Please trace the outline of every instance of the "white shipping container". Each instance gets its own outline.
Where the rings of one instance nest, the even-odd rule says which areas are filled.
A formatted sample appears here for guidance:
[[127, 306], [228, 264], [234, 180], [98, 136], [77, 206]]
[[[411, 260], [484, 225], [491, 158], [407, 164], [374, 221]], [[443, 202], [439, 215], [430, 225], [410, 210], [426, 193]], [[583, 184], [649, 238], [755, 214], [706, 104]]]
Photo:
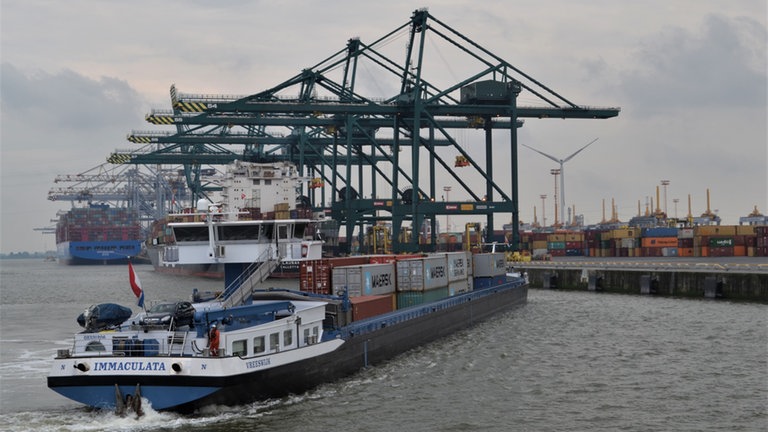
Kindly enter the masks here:
[[622, 238], [620, 241], [620, 247], [623, 248], [635, 248], [636, 246], [635, 239], [634, 237], [630, 237], [628, 238]]
[[506, 261], [504, 253], [480, 253], [473, 255], [473, 267], [474, 277], [492, 277], [506, 274]]
[[678, 238], [694, 238], [694, 229], [692, 228], [683, 228], [678, 230]]
[[448, 281], [451, 282], [468, 279], [472, 273], [471, 270], [471, 253], [467, 251], [462, 252], [456, 252], [446, 253], [448, 269]]
[[449, 292], [449, 296], [453, 296], [467, 292], [472, 290], [472, 279], [466, 279], [464, 280], [460, 280], [449, 282], [448, 288]]
[[346, 288], [350, 297], [358, 296], [381, 295], [391, 294], [395, 292], [395, 269], [393, 263], [384, 263], [334, 267], [332, 271], [332, 281], [333, 293], [341, 296]]
[[422, 281], [423, 277], [422, 273], [423, 269], [423, 265], [416, 265], [421, 260], [417, 259], [410, 259], [406, 260], [400, 260], [396, 262], [397, 286], [397, 292], [408, 291], [421, 291], [418, 283], [412, 283], [412, 281]]
[[397, 291], [425, 291], [437, 288], [445, 288], [448, 284], [447, 262], [445, 254], [441, 254], [422, 258], [410, 259], [397, 261]]

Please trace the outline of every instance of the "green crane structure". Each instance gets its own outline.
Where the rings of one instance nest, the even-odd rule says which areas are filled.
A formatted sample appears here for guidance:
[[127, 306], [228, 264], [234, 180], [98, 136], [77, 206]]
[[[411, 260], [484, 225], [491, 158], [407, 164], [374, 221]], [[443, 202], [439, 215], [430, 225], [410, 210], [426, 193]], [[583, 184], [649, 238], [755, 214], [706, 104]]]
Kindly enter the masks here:
[[[128, 141], [157, 144], [157, 150], [146, 154], [111, 154], [110, 163], [165, 163], [184, 164], [190, 189], [200, 192], [205, 188], [198, 183], [201, 164], [224, 164], [236, 159], [259, 162], [286, 160], [295, 162], [304, 175], [322, 179], [322, 187], [306, 191], [315, 209], [326, 209], [346, 230], [346, 239], [351, 239], [356, 227], [361, 237], [365, 227], [384, 220], [392, 222], [393, 252], [428, 250], [415, 235], [405, 242], [397, 241], [406, 221], [416, 230], [431, 223], [431, 245], [435, 245], [436, 215], [485, 215], [487, 242], [491, 242], [495, 213], [512, 213], [513, 247], [519, 243], [518, 152], [517, 130], [524, 118], [605, 119], [618, 116], [620, 109], [582, 106], [574, 103], [429, 14], [426, 9], [416, 10], [407, 22], [368, 45], [356, 37], [335, 54], [274, 87], [249, 96], [221, 96], [180, 94], [171, 86], [172, 111], [154, 111], [146, 116], [149, 123], [175, 126], [175, 132], [132, 132]], [[504, 188], [494, 177], [494, 131], [509, 131], [509, 140], [499, 145], [509, 148], [510, 186]], [[475, 160], [450, 132], [468, 130], [484, 134], [484, 156]], [[454, 72], [451, 64], [435, 67], [443, 55], [426, 47], [441, 43], [465, 58], [453, 63], [467, 77], [462, 80], [445, 78]], [[467, 195], [468, 200], [447, 202], [436, 200], [440, 188], [448, 179], [461, 187], [453, 195]], [[402, 55], [402, 44], [391, 43], [405, 38], [405, 61], [392, 60], [392, 45], [398, 45], [394, 55]], [[471, 174], [450, 165], [450, 157], [459, 157]], [[518, 106], [520, 97], [536, 100], [537, 106]], [[390, 95], [381, 97], [364, 96], [375, 91]], [[485, 186], [478, 189], [477, 179]]]

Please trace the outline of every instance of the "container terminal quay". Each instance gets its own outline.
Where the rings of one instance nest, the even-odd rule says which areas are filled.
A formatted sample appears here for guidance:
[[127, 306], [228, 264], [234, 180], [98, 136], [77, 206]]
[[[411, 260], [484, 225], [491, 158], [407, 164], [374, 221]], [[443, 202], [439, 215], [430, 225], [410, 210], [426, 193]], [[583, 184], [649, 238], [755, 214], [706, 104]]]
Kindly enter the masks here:
[[526, 274], [532, 288], [576, 290], [616, 293], [716, 299], [768, 303], [768, 261], [763, 257], [721, 257], [716, 259], [704, 257], [557, 257], [549, 261], [515, 262], [514, 269]]

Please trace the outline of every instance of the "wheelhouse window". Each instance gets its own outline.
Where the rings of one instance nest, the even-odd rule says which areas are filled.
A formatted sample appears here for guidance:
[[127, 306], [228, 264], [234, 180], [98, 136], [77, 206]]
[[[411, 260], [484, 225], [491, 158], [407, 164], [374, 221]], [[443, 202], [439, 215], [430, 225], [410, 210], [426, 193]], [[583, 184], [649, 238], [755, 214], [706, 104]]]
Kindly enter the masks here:
[[247, 342], [244, 338], [243, 340], [237, 340], [232, 343], [232, 354], [235, 356], [245, 356], [247, 353]]
[[97, 352], [106, 351], [106, 349], [104, 345], [100, 342], [96, 341], [91, 341], [86, 345], [85, 350], [87, 352]]
[[264, 226], [264, 236], [268, 239], [272, 240], [275, 238], [273, 237], [274, 225], [272, 224], [268, 224]]
[[218, 234], [219, 240], [225, 241], [228, 240], [248, 240], [246, 239], [258, 240], [260, 233], [260, 225], [227, 225], [218, 227], [219, 232]]
[[263, 336], [258, 336], [260, 337], [255, 337], [253, 340], [253, 353], [256, 354], [260, 354], [265, 352], [265, 337]]
[[208, 227], [204, 226], [187, 227], [179, 226], [177, 227], [173, 227], [174, 235], [177, 242], [205, 241], [208, 241]]
[[305, 223], [296, 223], [294, 226], [294, 237], [297, 238], [304, 238], [306, 229], [307, 229], [307, 224]]
[[293, 343], [292, 338], [293, 340], [293, 334], [292, 330], [285, 330], [283, 333], [283, 342], [285, 346], [291, 346]]
[[278, 239], [283, 240], [288, 239], [290, 235], [289, 225], [282, 224], [277, 226], [278, 232]]
[[270, 349], [274, 351], [279, 350], [280, 346], [279, 333], [275, 332], [277, 333], [271, 333], [270, 336]]

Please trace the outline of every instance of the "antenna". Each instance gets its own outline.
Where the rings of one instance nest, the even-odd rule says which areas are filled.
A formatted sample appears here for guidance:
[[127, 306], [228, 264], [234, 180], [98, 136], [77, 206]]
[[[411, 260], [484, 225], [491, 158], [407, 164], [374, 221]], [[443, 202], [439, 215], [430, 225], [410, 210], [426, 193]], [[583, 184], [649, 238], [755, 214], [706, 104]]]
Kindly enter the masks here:
[[564, 164], [570, 160], [593, 143], [599, 139], [597, 137], [590, 142], [579, 149], [575, 152], [563, 159], [559, 159], [554, 156], [550, 155], [525, 144], [521, 143], [524, 146], [554, 161], [560, 165], [560, 220], [564, 222], [565, 218], [564, 212], [565, 210], [565, 205], [564, 170]]

